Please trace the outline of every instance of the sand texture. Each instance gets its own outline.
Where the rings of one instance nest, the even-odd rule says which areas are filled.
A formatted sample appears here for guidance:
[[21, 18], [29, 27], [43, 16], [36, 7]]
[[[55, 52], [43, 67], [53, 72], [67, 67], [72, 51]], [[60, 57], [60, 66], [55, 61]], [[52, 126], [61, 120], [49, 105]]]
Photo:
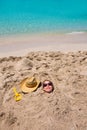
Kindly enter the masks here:
[[[0, 58], [0, 111], [0, 130], [87, 130], [87, 51], [70, 52], [66, 53], [58, 52], [57, 51], [53, 52], [43, 52], [40, 51], [36, 52], [30, 52], [26, 55], [21, 57], [16, 57], [12, 56], [8, 57]], [[42, 86], [41, 86], [34, 92], [27, 94], [22, 93], [19, 85], [20, 81], [26, 77], [31, 77], [29, 76], [34, 76], [42, 82], [44, 81], [42, 80], [48, 79], [52, 81], [54, 85], [54, 90], [51, 94], [46, 93], [42, 90]], [[14, 99], [13, 85], [14, 86], [18, 89], [16, 90], [22, 94], [22, 100], [16, 102]]]

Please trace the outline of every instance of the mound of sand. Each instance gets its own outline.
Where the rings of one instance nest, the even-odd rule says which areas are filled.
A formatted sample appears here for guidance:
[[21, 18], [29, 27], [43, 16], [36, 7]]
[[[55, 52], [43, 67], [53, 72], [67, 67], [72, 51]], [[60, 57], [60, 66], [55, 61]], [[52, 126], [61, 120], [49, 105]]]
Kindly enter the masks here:
[[[87, 130], [87, 53], [86, 51], [82, 52], [78, 51], [80, 52], [70, 52], [66, 53], [56, 52], [33, 52], [29, 53], [25, 56], [21, 57], [16, 57], [10, 56], [9, 58], [5, 57], [0, 59], [0, 112], [0, 130]], [[43, 93], [42, 86], [41, 86], [34, 92], [28, 94], [24, 94], [22, 93], [22, 100], [21, 100], [17, 102], [14, 100], [13, 86], [16, 86], [18, 92], [21, 92], [21, 90], [19, 84], [22, 79], [26, 77], [31, 77], [29, 76], [34, 76], [40, 80], [42, 83], [44, 79], [48, 79], [52, 81], [54, 85], [54, 89], [55, 88], [53, 92], [49, 94], [44, 92]]]

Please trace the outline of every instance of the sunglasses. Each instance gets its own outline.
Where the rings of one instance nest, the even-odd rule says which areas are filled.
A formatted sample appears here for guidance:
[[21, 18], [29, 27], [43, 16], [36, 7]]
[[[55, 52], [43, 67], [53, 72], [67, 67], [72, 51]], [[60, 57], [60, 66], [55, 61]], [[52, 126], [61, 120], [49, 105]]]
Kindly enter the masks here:
[[52, 86], [52, 83], [50, 81], [49, 83], [45, 83], [44, 82], [43, 87], [46, 87], [48, 84], [48, 86]]

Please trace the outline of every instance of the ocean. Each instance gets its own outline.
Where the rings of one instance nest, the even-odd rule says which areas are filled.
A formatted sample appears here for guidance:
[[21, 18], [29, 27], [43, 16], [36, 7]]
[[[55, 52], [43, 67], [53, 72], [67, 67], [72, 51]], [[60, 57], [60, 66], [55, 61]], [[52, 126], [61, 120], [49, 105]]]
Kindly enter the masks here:
[[21, 34], [36, 33], [46, 33], [53, 32], [57, 33], [76, 32], [87, 32], [87, 0], [41, 0], [43, 1], [39, 0], [0, 0], [0, 36], [7, 35]]

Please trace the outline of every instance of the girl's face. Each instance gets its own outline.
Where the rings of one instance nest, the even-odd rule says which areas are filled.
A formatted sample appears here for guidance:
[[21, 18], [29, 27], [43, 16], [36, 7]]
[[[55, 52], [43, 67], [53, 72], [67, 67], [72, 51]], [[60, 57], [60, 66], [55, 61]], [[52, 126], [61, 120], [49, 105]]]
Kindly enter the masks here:
[[52, 82], [48, 81], [44, 81], [43, 84], [43, 89], [44, 91], [49, 93], [53, 91], [53, 86]]

